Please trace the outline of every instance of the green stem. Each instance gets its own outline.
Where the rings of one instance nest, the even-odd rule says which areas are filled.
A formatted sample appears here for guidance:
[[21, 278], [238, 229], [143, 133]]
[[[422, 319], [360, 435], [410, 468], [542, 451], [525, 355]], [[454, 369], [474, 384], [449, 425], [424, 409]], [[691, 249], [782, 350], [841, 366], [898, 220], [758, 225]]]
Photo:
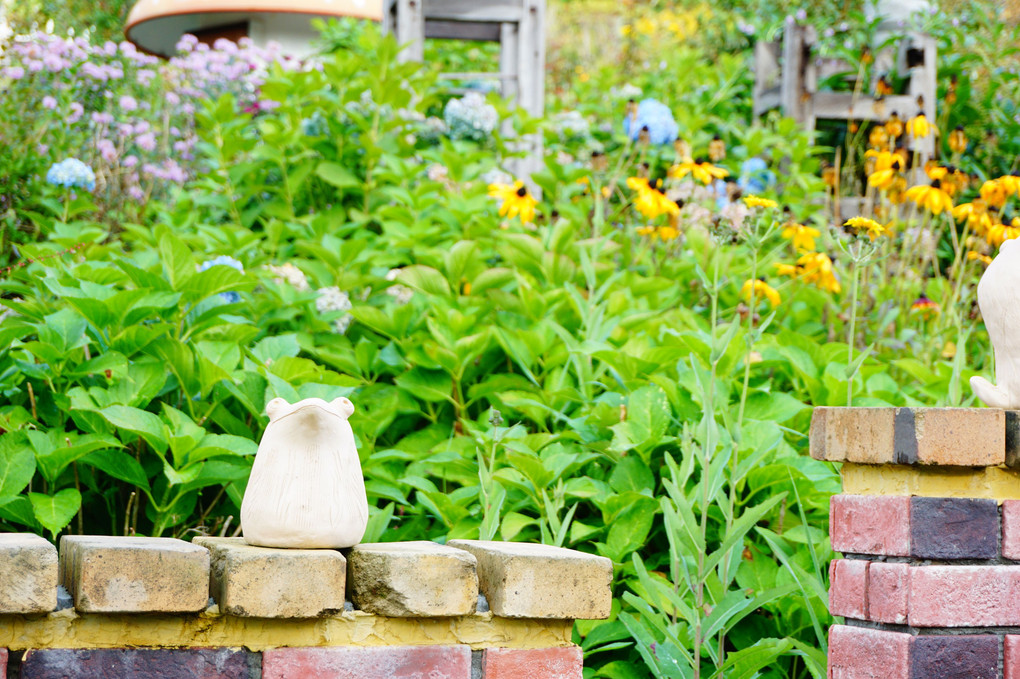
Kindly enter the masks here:
[[847, 396], [847, 407], [852, 406], [853, 383], [856, 371], [851, 372], [851, 367], [853, 363], [853, 359], [855, 340], [857, 308], [858, 304], [859, 268], [858, 264], [855, 260], [852, 265], [852, 272], [851, 309], [850, 324], [848, 338], [848, 352], [847, 371], [848, 375]]

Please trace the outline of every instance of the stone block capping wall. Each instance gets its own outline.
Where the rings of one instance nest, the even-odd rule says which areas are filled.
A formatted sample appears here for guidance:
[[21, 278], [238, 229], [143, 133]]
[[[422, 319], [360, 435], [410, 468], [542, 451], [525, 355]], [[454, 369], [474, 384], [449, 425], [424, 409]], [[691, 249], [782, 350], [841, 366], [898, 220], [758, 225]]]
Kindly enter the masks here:
[[169, 679], [497, 679], [582, 679], [582, 653], [571, 641], [573, 620], [607, 618], [611, 607], [612, 564], [608, 559], [552, 546], [461, 540], [444, 545], [427, 542], [365, 544], [348, 550], [280, 550], [248, 546], [241, 538], [196, 538], [193, 544], [168, 538], [65, 536], [58, 549], [35, 535], [0, 535], [0, 679], [7, 679], [8, 670], [21, 679], [152, 678]]
[[830, 565], [829, 610], [846, 621], [831, 628], [829, 639], [829, 679], [1020, 679], [1020, 470], [1020, 420], [1015, 413], [992, 409], [900, 408], [817, 408], [811, 426], [811, 456], [842, 463], [844, 493], [831, 498], [830, 531], [833, 549], [845, 555]]

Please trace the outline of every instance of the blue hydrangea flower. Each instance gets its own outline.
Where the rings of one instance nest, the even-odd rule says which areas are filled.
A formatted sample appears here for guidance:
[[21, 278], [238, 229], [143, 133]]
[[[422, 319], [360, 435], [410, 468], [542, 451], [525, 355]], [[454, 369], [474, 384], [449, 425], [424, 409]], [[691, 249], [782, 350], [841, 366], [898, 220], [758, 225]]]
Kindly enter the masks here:
[[[197, 266], [198, 272], [203, 272], [214, 266], [221, 265], [230, 267], [244, 274], [244, 268], [241, 262], [229, 256], [222, 255], [210, 260], [209, 260]], [[228, 303], [236, 303], [241, 301], [240, 295], [236, 292], [227, 292], [219, 293], [219, 297]]]
[[625, 134], [632, 140], [637, 140], [642, 129], [647, 128], [651, 143], [656, 145], [669, 144], [675, 141], [678, 136], [678, 126], [669, 107], [654, 99], [646, 99], [640, 102], [635, 121], [629, 113], [623, 120]]
[[477, 141], [483, 141], [491, 135], [499, 121], [498, 113], [494, 107], [486, 102], [481, 94], [472, 92], [459, 99], [451, 99], [447, 104], [444, 110], [444, 119], [449, 131], [450, 136], [455, 139], [467, 139]]
[[776, 184], [777, 180], [775, 173], [769, 170], [767, 164], [762, 158], [753, 157], [744, 161], [741, 166], [741, 172], [738, 184], [743, 192], [757, 195], [765, 192]]
[[51, 184], [68, 188], [83, 188], [89, 191], [94, 190], [96, 182], [94, 171], [81, 161], [75, 158], [68, 158], [51, 166], [46, 175], [46, 181]]

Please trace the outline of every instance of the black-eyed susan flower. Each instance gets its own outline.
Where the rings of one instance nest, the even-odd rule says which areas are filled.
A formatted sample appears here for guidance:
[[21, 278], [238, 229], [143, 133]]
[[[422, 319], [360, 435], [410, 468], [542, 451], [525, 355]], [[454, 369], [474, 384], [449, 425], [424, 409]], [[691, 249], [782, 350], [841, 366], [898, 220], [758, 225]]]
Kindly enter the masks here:
[[678, 137], [674, 142], [674, 149], [678, 158], [685, 159], [691, 157], [692, 153], [690, 144], [685, 140]]
[[930, 320], [940, 314], [940, 308], [938, 304], [923, 294], [911, 305], [911, 313], [925, 320]]
[[723, 168], [718, 167], [700, 158], [693, 160], [688, 157], [678, 164], [671, 168], [669, 172], [670, 176], [677, 179], [681, 179], [689, 174], [699, 181], [706, 185], [712, 184], [717, 179], [721, 179], [729, 176], [729, 172]]
[[634, 176], [636, 177], [631, 177], [626, 180], [626, 184], [628, 188], [634, 191], [640, 192], [644, 190], [650, 190], [651, 188], [648, 177]]
[[783, 231], [780, 233], [784, 239], [790, 240], [795, 249], [802, 252], [807, 252], [814, 251], [816, 247], [815, 239], [820, 236], [820, 231], [814, 228], [793, 222], [789, 222], [784, 225]]
[[873, 170], [868, 176], [868, 185], [875, 188], [882, 190], [888, 189], [892, 184], [893, 180], [902, 167], [901, 159], [897, 154], [887, 151], [882, 151], [868, 150], [865, 155], [873, 160], [874, 166]]
[[536, 207], [538, 202], [528, 191], [523, 182], [517, 181], [513, 185], [505, 184], [490, 184], [489, 189], [489, 196], [503, 201], [499, 211], [499, 216], [511, 219], [518, 217], [524, 223], [529, 223], [534, 220]]
[[870, 130], [869, 137], [869, 144], [872, 148], [882, 150], [887, 148], [889, 141], [889, 135], [884, 126], [875, 126]]
[[777, 291], [773, 288], [763, 279], [748, 280], [743, 284], [740, 294], [745, 301], [751, 302], [752, 296], [756, 299], [763, 299], [767, 300], [771, 307], [776, 308], [781, 302], [781, 297]]
[[658, 228], [656, 235], [661, 241], [669, 241], [677, 239], [680, 235], [679, 229], [674, 226], [663, 226]]
[[1015, 195], [1020, 194], [1020, 176], [1011, 174], [1009, 175], [1004, 175], [998, 179], [999, 183], [1004, 187], [1008, 194]]
[[993, 262], [992, 257], [982, 253], [973, 250], [968, 252], [967, 257], [969, 261], [978, 261], [987, 267]]
[[888, 79], [883, 75], [878, 80], [876, 84], [876, 96], [881, 97], [892, 95], [894, 91], [892, 86]]
[[923, 139], [928, 137], [931, 132], [931, 126], [923, 112], [906, 122], [906, 131], [915, 139]]
[[743, 198], [743, 201], [747, 207], [752, 208], [774, 209], [778, 207], [778, 203], [772, 200], [753, 195], [748, 195]]
[[838, 294], [842, 289], [840, 283], [836, 277], [832, 260], [826, 254], [816, 252], [803, 254], [797, 261], [798, 277], [806, 283], [814, 285], [819, 289]]
[[928, 210], [935, 215], [939, 215], [946, 210], [952, 210], [953, 206], [950, 196], [941, 188], [941, 184], [939, 180], [933, 180], [930, 185], [923, 185], [915, 186], [907, 190], [905, 194], [905, 198], [912, 201], [919, 206]]
[[721, 139], [719, 135], [715, 135], [709, 144], [708, 151], [709, 158], [714, 164], [726, 158], [726, 147], [725, 142]]
[[996, 247], [1001, 247], [1004, 242], [1020, 238], [1020, 218], [1014, 218], [1009, 225], [1002, 223], [996, 223], [988, 230], [987, 239], [990, 244]]
[[887, 227], [872, 219], [859, 216], [851, 218], [845, 222], [844, 226], [851, 227], [859, 232], [866, 231], [872, 241], [873, 241], [886, 232]]
[[903, 123], [896, 112], [893, 112], [886, 122], [884, 126], [888, 134], [892, 139], [896, 139], [903, 135], [904, 127]]
[[1007, 188], [1000, 180], [989, 180], [984, 182], [980, 189], [981, 198], [990, 206], [1000, 208], [1004, 205], [1009, 195]]
[[838, 175], [836, 168], [830, 164], [825, 164], [822, 169], [822, 179], [826, 186], [833, 188], [837, 187]]
[[949, 148], [953, 153], [960, 154], [966, 150], [968, 142], [966, 134], [962, 125], [958, 125], [949, 135], [948, 140]]
[[664, 194], [655, 188], [648, 187], [648, 189], [639, 191], [634, 201], [634, 208], [647, 219], [655, 219], [663, 215], [674, 215], [679, 214], [680, 208], [675, 201], [671, 200]]
[[930, 180], [936, 180], [944, 181], [944, 180], [948, 173], [948, 168], [939, 164], [937, 160], [931, 159], [925, 163], [924, 169]]
[[776, 263], [774, 266], [777, 275], [786, 277], [795, 278], [798, 276], [799, 271], [797, 266], [795, 265], [780, 263]]
[[649, 225], [640, 227], [636, 229], [637, 234], [643, 236], [654, 236], [656, 233], [657, 227], [653, 225]]

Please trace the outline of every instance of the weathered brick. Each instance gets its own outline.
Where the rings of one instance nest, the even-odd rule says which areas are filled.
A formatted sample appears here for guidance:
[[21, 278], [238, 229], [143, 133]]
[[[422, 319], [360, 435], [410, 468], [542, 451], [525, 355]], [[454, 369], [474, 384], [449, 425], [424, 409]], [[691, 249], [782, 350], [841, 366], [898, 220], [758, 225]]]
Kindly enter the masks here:
[[938, 566], [912, 567], [910, 573], [910, 585], [908, 623], [917, 627], [955, 627], [1010, 626], [1020, 625], [1020, 566]]
[[419, 679], [423, 677], [440, 677], [444, 679], [471, 679], [471, 651], [469, 646], [418, 646], [414, 647], [343, 647], [321, 648], [283, 648], [265, 651], [263, 655], [262, 674], [263, 679], [386, 679]]
[[997, 679], [998, 671], [1000, 644], [998, 637], [990, 635], [966, 635], [964, 636], [919, 636], [914, 639], [911, 650], [911, 679]]
[[868, 620], [893, 624], [906, 624], [908, 611], [909, 581], [910, 565], [902, 563], [890, 563], [872, 562], [868, 569], [868, 603], [867, 616]]
[[1020, 679], [1020, 635], [1005, 635], [1004, 642], [1003, 667], [1003, 679]]
[[221, 612], [235, 616], [269, 618], [310, 618], [343, 610], [346, 575], [346, 560], [339, 551], [329, 550], [274, 549], [250, 546], [241, 538], [221, 538], [203, 537], [192, 540], [195, 544], [209, 549], [211, 561], [211, 594], [218, 604]]
[[810, 438], [811, 455], [817, 459], [868, 464], [910, 464], [956, 466], [994, 466], [1004, 463], [1006, 452], [1006, 416], [1003, 410], [968, 408], [817, 408], [813, 415]]
[[902, 496], [835, 495], [830, 500], [830, 534], [833, 549], [840, 552], [892, 556], [910, 556], [910, 497]]
[[582, 679], [583, 659], [581, 647], [569, 647], [526, 650], [499, 648], [488, 649], [483, 653], [483, 677], [487, 679]]
[[1020, 500], [1007, 500], [1002, 503], [1002, 540], [1001, 549], [1003, 557], [1014, 560], [1020, 560]]
[[1003, 464], [1005, 460], [1005, 414], [1002, 410], [983, 408], [899, 408], [896, 414], [896, 461], [900, 464], [914, 464], [948, 466], [994, 466]]
[[830, 565], [830, 575], [829, 608], [832, 615], [862, 620], [867, 620], [868, 570], [868, 561], [854, 559], [833, 560]]
[[810, 430], [810, 454], [815, 459], [833, 461], [847, 461], [872, 464], [894, 463], [894, 426], [895, 408], [846, 408], [818, 407], [813, 412]]
[[910, 656], [911, 634], [840, 625], [835, 625], [830, 629], [828, 654], [830, 679], [910, 679]]
[[1006, 432], [1005, 441], [1006, 445], [1005, 460], [1005, 464], [1010, 467], [1020, 467], [1020, 412], [1016, 411], [1005, 411], [1005, 418]]
[[0, 614], [22, 614], [43, 613], [53, 611], [57, 604], [58, 562], [57, 551], [48, 541], [34, 534], [1, 534], [0, 539]]
[[65, 536], [61, 539], [60, 562], [61, 581], [71, 594], [76, 608], [83, 612], [122, 613], [163, 612], [173, 613], [202, 611], [207, 607], [210, 576], [210, 556], [205, 548], [179, 540], [168, 538]]
[[424, 617], [461, 616], [473, 613], [477, 604], [479, 587], [475, 557], [460, 549], [425, 541], [414, 542], [363, 544], [354, 547], [348, 555], [348, 585], [354, 605], [365, 612], [392, 617]]
[[997, 557], [999, 553], [998, 543], [1000, 534], [998, 506], [993, 499], [912, 497], [910, 513], [911, 556], [931, 559], [988, 559]]
[[241, 650], [221, 648], [215, 649], [192, 649], [175, 650], [163, 649], [101, 649], [97, 650], [53, 649], [30, 651], [25, 654], [21, 670], [21, 679], [147, 679], [247, 679], [256, 675], [259, 662], [258, 655]]
[[536, 544], [465, 540], [449, 541], [450, 546], [469, 551], [477, 558], [479, 586], [495, 616], [515, 618], [576, 619], [604, 619], [609, 617], [612, 601], [611, 583], [613, 571], [612, 562], [606, 558], [546, 545]]

